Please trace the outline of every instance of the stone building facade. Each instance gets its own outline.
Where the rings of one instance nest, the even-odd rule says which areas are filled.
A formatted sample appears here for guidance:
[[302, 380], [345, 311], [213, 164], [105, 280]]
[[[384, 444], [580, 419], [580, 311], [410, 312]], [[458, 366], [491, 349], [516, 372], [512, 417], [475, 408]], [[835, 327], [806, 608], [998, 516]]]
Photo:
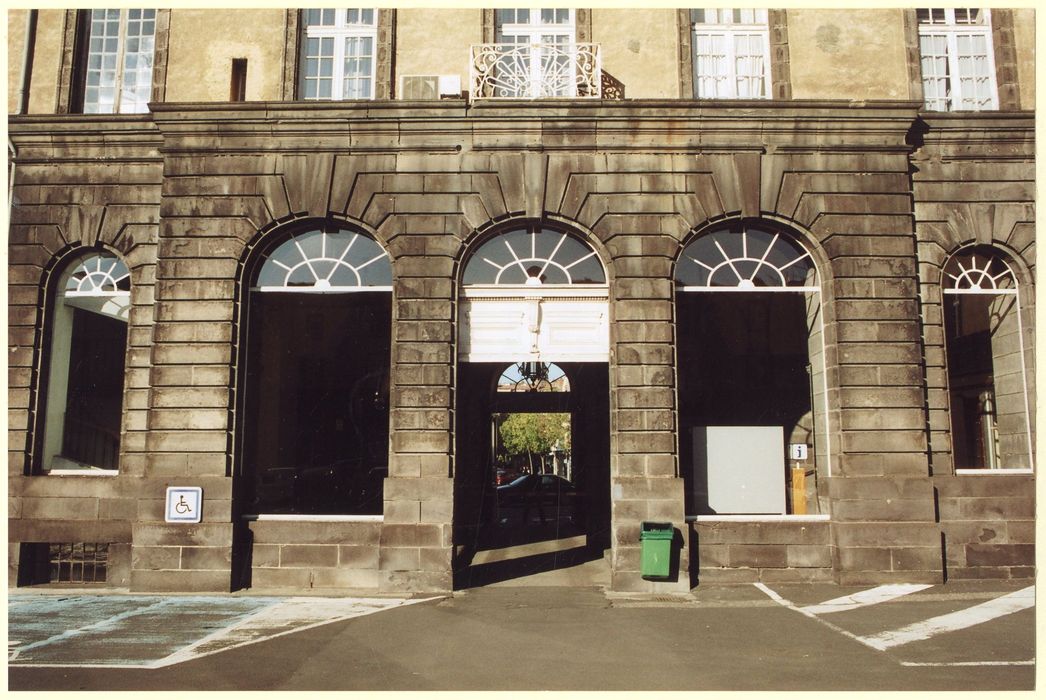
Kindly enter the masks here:
[[[384, 10], [368, 15], [374, 69], [367, 99], [302, 100], [311, 19], [302, 10], [155, 11], [148, 109], [136, 114], [88, 114], [91, 16], [54, 10], [10, 11], [9, 438], [9, 582], [17, 586], [78, 579], [139, 591], [308, 590], [442, 591], [474, 584], [495, 523], [484, 514], [490, 483], [490, 417], [517, 404], [491, 390], [504, 366], [526, 362], [560, 365], [571, 382], [568, 398], [538, 398], [522, 411], [559, 410], [571, 414], [575, 486], [585, 513], [571, 522], [587, 559], [604, 562], [614, 591], [683, 592], [703, 581], [935, 582], [963, 578], [1032, 576], [1034, 557], [1034, 71], [1031, 10], [994, 10], [966, 24], [987, 28], [992, 100], [975, 110], [927, 110], [925, 40], [935, 23], [911, 10], [795, 10], [765, 12], [765, 94], [702, 97], [706, 17], [675, 10], [571, 10], [562, 22], [574, 43], [599, 46], [598, 93], [486, 95], [469, 73], [470, 45], [502, 46], [509, 22], [501, 10]], [[482, 248], [528, 240], [541, 271], [515, 283], [482, 278]], [[673, 524], [674, 563], [669, 577], [643, 575], [641, 528], [650, 521]], [[169, 522], [168, 487], [202, 488], [200, 522]], [[405, 100], [406, 77], [460, 77], [453, 94]], [[74, 435], [106, 435], [113, 449], [73, 447]], [[587, 277], [569, 274], [598, 260]], [[377, 253], [351, 263], [365, 245]]]

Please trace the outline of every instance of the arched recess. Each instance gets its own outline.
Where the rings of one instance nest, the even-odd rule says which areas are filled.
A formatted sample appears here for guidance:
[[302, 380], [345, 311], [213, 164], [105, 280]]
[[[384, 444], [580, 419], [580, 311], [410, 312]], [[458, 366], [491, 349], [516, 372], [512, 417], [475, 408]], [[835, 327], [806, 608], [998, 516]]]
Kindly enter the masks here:
[[289, 232], [271, 232], [247, 262], [243, 279], [245, 306], [241, 317], [236, 470], [241, 514], [374, 516], [383, 513], [383, 481], [388, 473], [392, 279], [391, 263], [382, 245], [362, 231], [332, 222], [303, 222]]
[[736, 220], [716, 225], [696, 235], [682, 251], [675, 268], [680, 440], [680, 459], [686, 485], [686, 512], [689, 517], [729, 514], [820, 514], [817, 477], [831, 475], [825, 361], [824, 321], [820, 278], [815, 261], [796, 233], [779, 224], [762, 220]]
[[[610, 544], [610, 427], [608, 274], [598, 253], [580, 232], [565, 224], [521, 219], [497, 227], [468, 251], [460, 270], [455, 429], [454, 565], [456, 586], [467, 586], [600, 559]], [[568, 462], [557, 456], [543, 463], [555, 473], [530, 471], [530, 479], [516, 486], [496, 483], [498, 465], [516, 469], [521, 465], [499, 458], [500, 430], [509, 414], [535, 431], [567, 422], [572, 447]], [[532, 509], [534, 501], [548, 505], [544, 486], [557, 485], [555, 500], [568, 499], [575, 507], [568, 510]], [[537, 561], [513, 547], [540, 542], [550, 556]], [[507, 515], [503, 507], [515, 488], [528, 492], [520, 497], [528, 504]], [[568, 378], [569, 392], [517, 390], [564, 385], [552, 369], [557, 365]], [[510, 392], [507, 377], [518, 374]]]
[[131, 273], [124, 260], [105, 248], [79, 249], [57, 266], [47, 290], [48, 313], [45, 318], [46, 343], [42, 376], [46, 378], [41, 388], [43, 407], [39, 412], [36, 471], [49, 474], [111, 472], [118, 470], [119, 460], [129, 316], [131, 301]]
[[597, 252], [577, 234], [545, 223], [532, 221], [505, 227], [481, 242], [465, 259], [461, 279], [459, 360], [469, 362], [517, 362], [521, 361], [606, 362], [609, 357], [609, 320], [607, 275]]
[[999, 250], [989, 246], [976, 245], [958, 249], [944, 263], [941, 274], [952, 454], [956, 470], [1029, 470], [1033, 468], [1033, 426], [1030, 408], [1033, 402], [1028, 366], [1032, 354], [1031, 339], [1024, 326], [1022, 297], [1026, 295], [1014, 270]]

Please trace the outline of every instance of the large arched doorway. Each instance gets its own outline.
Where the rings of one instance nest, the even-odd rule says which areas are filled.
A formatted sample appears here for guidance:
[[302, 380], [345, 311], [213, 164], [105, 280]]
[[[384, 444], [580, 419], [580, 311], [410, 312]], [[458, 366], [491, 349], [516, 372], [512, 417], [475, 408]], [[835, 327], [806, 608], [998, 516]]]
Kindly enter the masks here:
[[680, 432], [680, 461], [686, 485], [686, 513], [689, 518], [724, 515], [808, 515], [824, 513], [818, 479], [831, 475], [822, 306], [818, 272], [811, 256], [789, 232], [765, 222], [736, 221], [699, 235], [683, 249], [675, 272]]
[[455, 587], [466, 587], [564, 569], [592, 566], [609, 546], [609, 333], [607, 276], [595, 251], [573, 233], [535, 223], [505, 230], [485, 240], [467, 257], [462, 272], [457, 383], [454, 538], [455, 544]]
[[239, 464], [238, 471], [240, 509], [246, 514], [375, 516], [382, 514], [382, 486], [388, 470], [388, 388], [391, 324], [391, 268], [387, 254], [376, 241], [360, 233], [343, 229], [326, 230], [319, 228], [295, 233], [284, 239], [256, 263], [247, 295], [243, 372], [240, 378]]

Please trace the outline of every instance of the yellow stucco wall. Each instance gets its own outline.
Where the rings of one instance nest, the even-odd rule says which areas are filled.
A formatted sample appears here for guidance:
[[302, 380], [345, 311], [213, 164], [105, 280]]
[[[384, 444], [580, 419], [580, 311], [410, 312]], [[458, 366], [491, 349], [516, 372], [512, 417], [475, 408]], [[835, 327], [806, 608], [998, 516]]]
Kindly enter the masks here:
[[898, 9], [880, 9], [868, 10], [788, 9], [787, 14], [788, 38], [793, 99], [910, 99], [904, 36], [903, 11]]
[[679, 39], [676, 10], [663, 8], [635, 9], [598, 9], [592, 9], [592, 33], [594, 42], [601, 44], [603, 69], [625, 85], [625, 98], [679, 98], [680, 82], [678, 51]]
[[1013, 11], [1014, 25], [1014, 37], [1017, 54], [1021, 109], [1035, 109], [1035, 9], [1017, 9]]
[[219, 14], [206, 10], [177, 9], [172, 12], [171, 19], [166, 94], [167, 102], [228, 101], [230, 94], [232, 58], [247, 58], [247, 74], [246, 97], [248, 101], [281, 99], [280, 91], [283, 78], [286, 21], [284, 9], [226, 10]]
[[469, 53], [471, 44], [482, 43], [482, 10], [478, 8], [460, 9], [415, 9], [402, 8], [396, 12], [396, 55], [393, 94], [400, 95], [400, 77], [406, 75], [460, 75], [462, 90], [468, 89]]
[[[31, 76], [28, 112], [37, 114], [56, 113], [57, 86], [60, 68], [60, 58], [65, 10], [39, 10], [37, 15], [36, 38]], [[20, 88], [26, 23], [28, 10], [9, 10], [7, 18], [8, 27], [8, 113], [15, 113], [18, 107], [18, 92]]]
[[27, 11], [23, 10], [9, 10], [7, 14], [8, 32], [8, 72], [7, 76], [8, 94], [8, 113], [15, 113], [18, 108], [18, 92], [21, 79], [21, 71], [25, 32], [25, 26]]

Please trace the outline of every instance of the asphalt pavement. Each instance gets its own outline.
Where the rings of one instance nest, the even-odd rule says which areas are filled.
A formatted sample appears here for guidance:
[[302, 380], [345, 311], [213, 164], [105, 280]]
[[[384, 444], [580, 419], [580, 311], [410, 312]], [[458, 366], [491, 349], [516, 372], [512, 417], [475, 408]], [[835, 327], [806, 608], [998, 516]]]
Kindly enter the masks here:
[[841, 587], [828, 584], [786, 585], [700, 586], [687, 596], [636, 597], [605, 592], [600, 588], [486, 587], [428, 599], [259, 596], [153, 596], [47, 589], [20, 589], [9, 594], [9, 690], [962, 690], [1029, 690], [1035, 687], [1034, 589], [1030, 580], [920, 586]]

